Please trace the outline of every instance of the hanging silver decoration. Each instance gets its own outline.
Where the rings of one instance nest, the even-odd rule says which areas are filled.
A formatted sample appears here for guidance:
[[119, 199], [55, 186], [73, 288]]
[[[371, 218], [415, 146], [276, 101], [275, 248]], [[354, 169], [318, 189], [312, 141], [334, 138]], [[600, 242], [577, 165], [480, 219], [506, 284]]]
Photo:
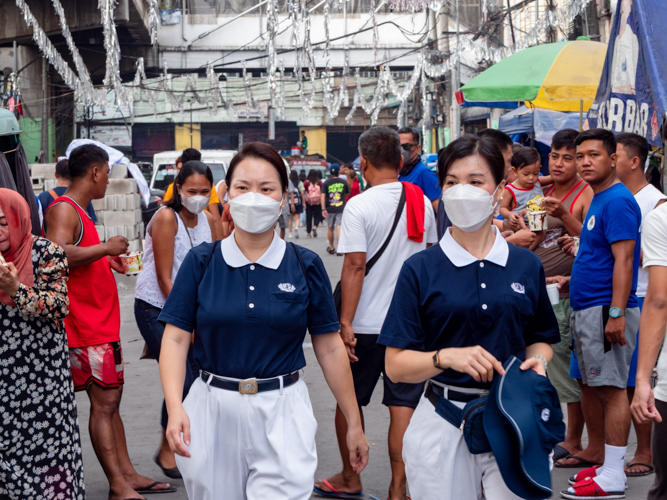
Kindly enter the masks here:
[[280, 91], [276, 97], [276, 101], [277, 117], [279, 121], [285, 119], [285, 73], [284, 62], [281, 58], [280, 63]]
[[301, 0], [301, 16], [303, 20], [304, 30], [304, 51], [301, 53], [306, 55], [305, 56], [308, 67], [310, 84], [310, 95], [306, 97], [302, 91], [301, 100], [305, 115], [309, 115], [313, 107], [316, 93], [316, 86], [315, 82], [316, 78], [316, 66], [311, 41], [311, 24], [310, 11], [307, 6], [307, 0]]
[[158, 0], [147, 0], [149, 5], [148, 21], [151, 44], [155, 45], [157, 41], [157, 32], [159, 20], [158, 5]]
[[73, 90], [78, 91], [80, 87], [80, 83], [79, 79], [69, 67], [60, 54], [55, 48], [43, 30], [40, 26], [24, 0], [16, 0], [16, 4], [23, 16], [25, 22], [28, 27], [32, 27], [33, 33], [33, 39], [39, 49], [62, 78], [66, 86]]
[[268, 36], [267, 49], [268, 61], [267, 65], [268, 77], [267, 81], [271, 106], [275, 108], [276, 78], [276, 35], [278, 23], [278, 0], [268, 0], [267, 9], [267, 16], [268, 14], [267, 25]]
[[99, 0], [98, 8], [99, 7], [104, 36], [104, 45], [106, 53], [106, 64], [104, 81], [104, 86], [110, 88], [114, 88], [117, 103], [119, 107], [131, 106], [134, 96], [134, 92], [132, 88], [123, 87], [120, 72], [120, 47], [114, 20], [114, 12], [116, 0]]
[[59, 0], [51, 0], [57, 15], [62, 34], [66, 42], [79, 77], [80, 85], [77, 98], [87, 106], [93, 105], [97, 105], [103, 108], [106, 106], [106, 92], [102, 89], [94, 89], [88, 70], [74, 42], [66, 20], [64, 10]]
[[250, 77], [247, 72], [246, 62], [244, 60], [242, 64], [243, 68], [243, 73], [244, 87], [246, 99], [246, 104], [248, 111], [258, 109], [258, 104], [255, 99], [252, 92], [252, 81]]
[[378, 27], [377, 25], [375, 0], [370, 0], [370, 16], [372, 23], [373, 32], [373, 36], [372, 40], [373, 48], [374, 62], [377, 62], [378, 36]]

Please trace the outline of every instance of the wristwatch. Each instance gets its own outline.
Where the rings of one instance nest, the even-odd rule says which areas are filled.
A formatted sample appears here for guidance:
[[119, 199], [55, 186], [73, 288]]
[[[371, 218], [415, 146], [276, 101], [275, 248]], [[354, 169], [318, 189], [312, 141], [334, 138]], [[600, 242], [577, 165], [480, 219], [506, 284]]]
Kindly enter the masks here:
[[437, 350], [433, 356], [433, 364], [435, 368], [442, 369], [440, 365], [439, 352]]
[[625, 310], [620, 309], [616, 307], [611, 307], [609, 311], [609, 316], [614, 319], [625, 316]]

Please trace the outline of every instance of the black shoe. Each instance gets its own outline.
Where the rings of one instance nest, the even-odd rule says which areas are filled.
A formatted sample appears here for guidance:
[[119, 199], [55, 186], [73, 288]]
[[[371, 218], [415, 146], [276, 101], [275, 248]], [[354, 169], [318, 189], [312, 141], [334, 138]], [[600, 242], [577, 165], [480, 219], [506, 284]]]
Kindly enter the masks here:
[[160, 467], [164, 475], [172, 479], [182, 479], [182, 475], [177, 467], [171, 468], [170, 469], [163, 467], [159, 459], [159, 455], [154, 456], [154, 462]]

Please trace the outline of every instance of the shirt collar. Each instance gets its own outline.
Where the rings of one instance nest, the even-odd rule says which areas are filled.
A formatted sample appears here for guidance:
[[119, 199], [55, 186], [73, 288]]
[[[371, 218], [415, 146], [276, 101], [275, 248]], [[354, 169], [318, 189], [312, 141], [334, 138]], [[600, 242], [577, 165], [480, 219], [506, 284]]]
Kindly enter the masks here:
[[[286, 243], [274, 231], [274, 236], [271, 244], [266, 251], [255, 263], [269, 269], [276, 270], [280, 265], [283, 259], [286, 247]], [[221, 250], [223, 258], [226, 264], [232, 267], [237, 268], [252, 264], [240, 250], [235, 240], [234, 231], [232, 234], [221, 242]]]
[[[463, 267], [479, 261], [473, 256], [457, 243], [451, 234], [451, 228], [448, 228], [445, 233], [439, 244], [444, 253], [456, 267]], [[493, 225], [492, 229], [495, 233], [495, 240], [492, 248], [483, 260], [491, 262], [505, 268], [508, 258], [509, 252], [508, 244], [502, 236], [497, 228]]]

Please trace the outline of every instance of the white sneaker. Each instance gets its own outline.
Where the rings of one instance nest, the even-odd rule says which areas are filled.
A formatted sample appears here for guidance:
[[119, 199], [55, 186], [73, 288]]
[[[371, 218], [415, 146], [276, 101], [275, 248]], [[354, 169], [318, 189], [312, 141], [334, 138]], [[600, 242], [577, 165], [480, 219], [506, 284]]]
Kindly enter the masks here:
[[292, 237], [293, 239], [293, 233], [289, 233], [288, 237], [291, 239]]

